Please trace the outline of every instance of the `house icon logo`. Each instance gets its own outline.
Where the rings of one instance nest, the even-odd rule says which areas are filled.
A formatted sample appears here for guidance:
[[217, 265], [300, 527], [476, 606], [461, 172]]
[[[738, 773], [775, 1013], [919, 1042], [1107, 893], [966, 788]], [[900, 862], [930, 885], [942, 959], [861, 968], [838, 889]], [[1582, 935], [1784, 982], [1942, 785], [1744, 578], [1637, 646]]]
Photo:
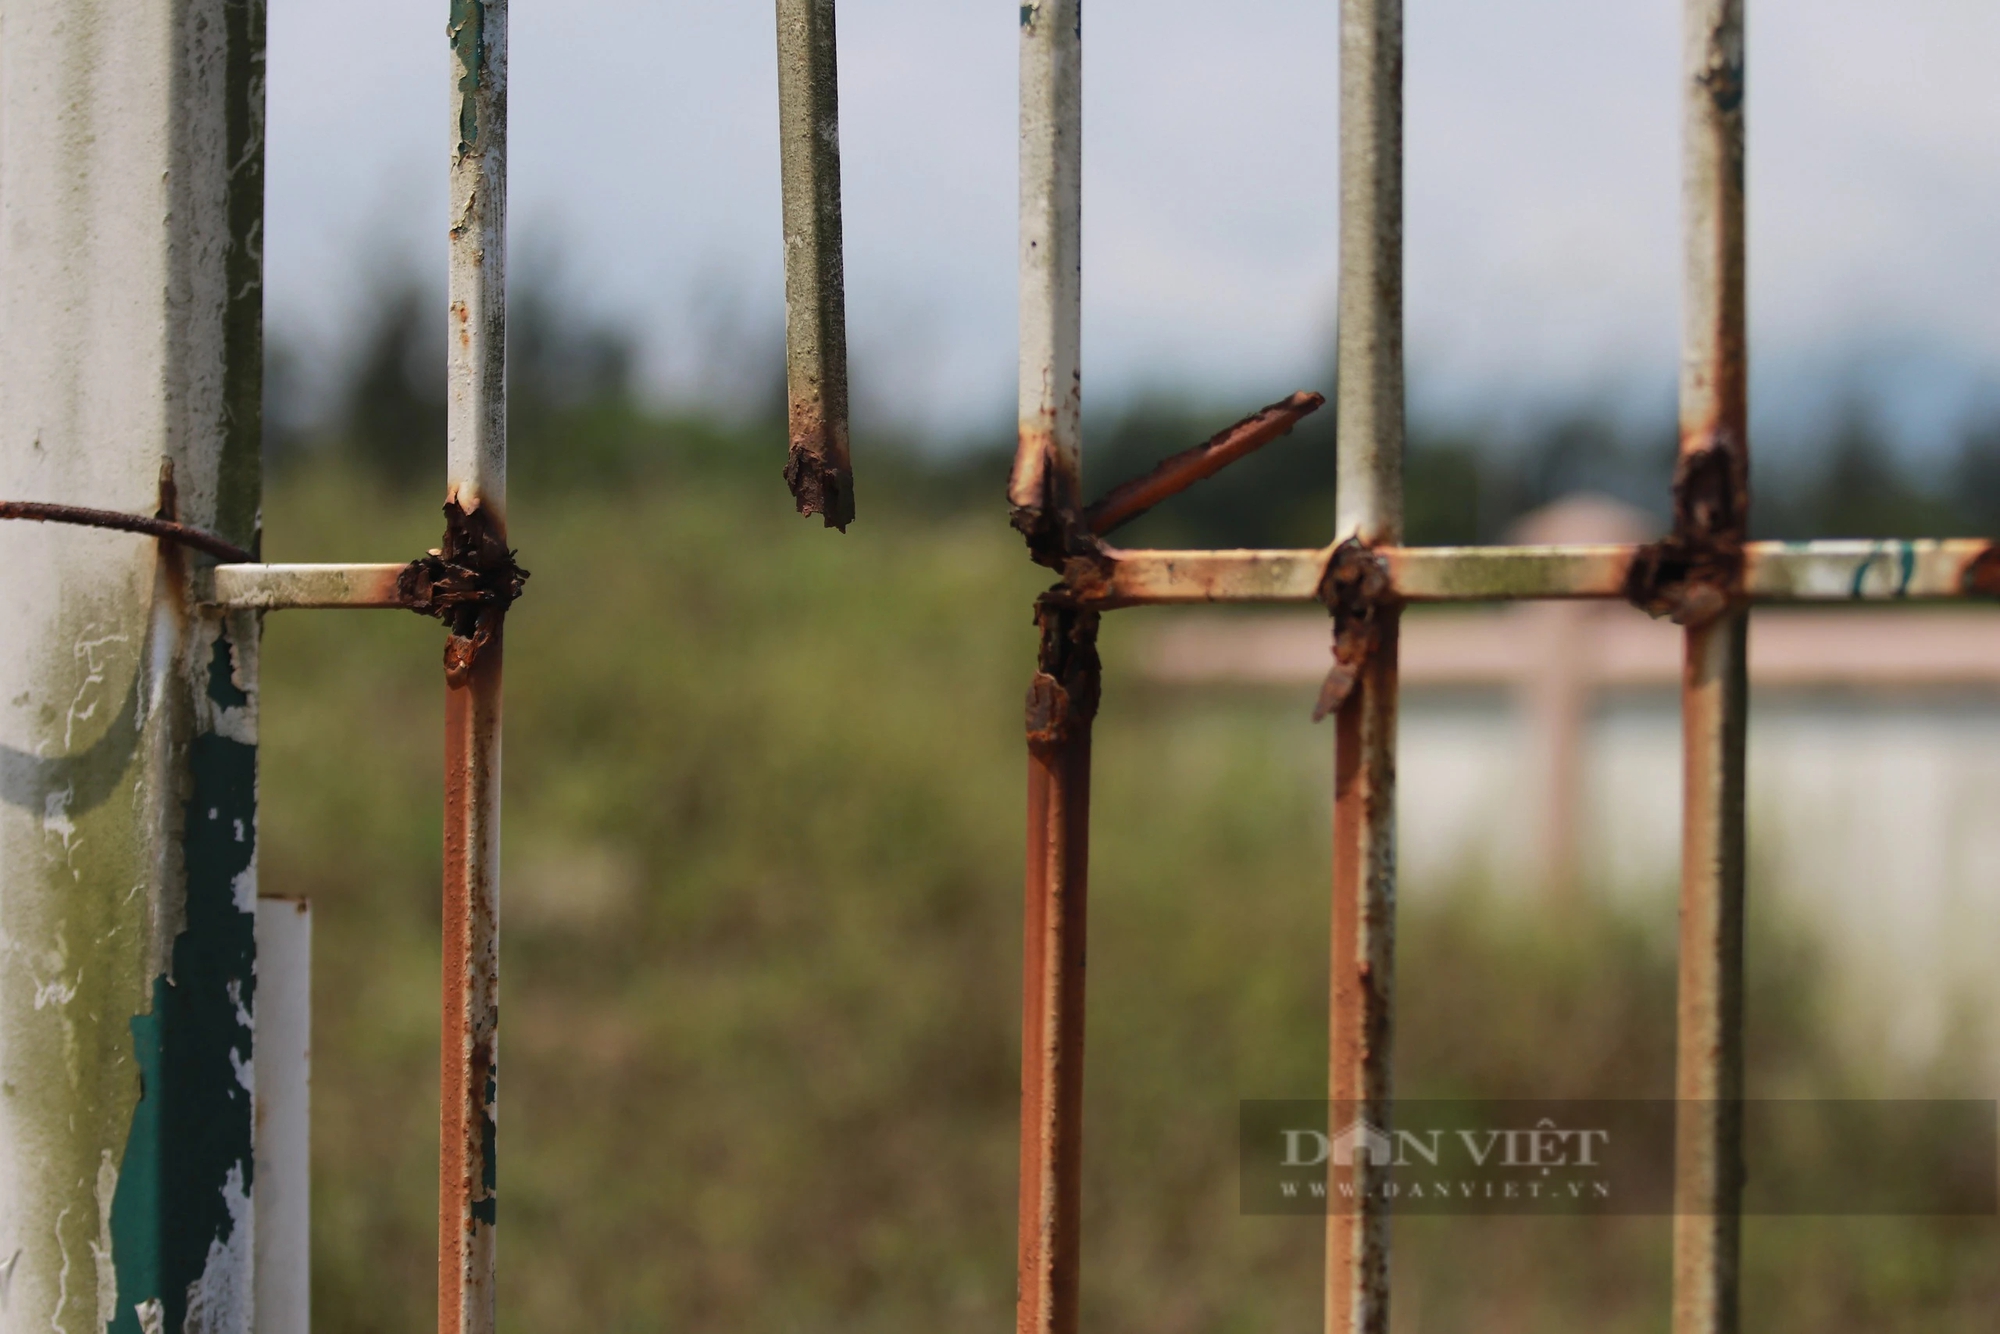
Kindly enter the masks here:
[[1382, 1167], [1391, 1165], [1395, 1155], [1394, 1145], [1387, 1134], [1366, 1120], [1357, 1118], [1332, 1137], [1330, 1143], [1330, 1156], [1334, 1165], [1342, 1167], [1353, 1167], [1358, 1159], [1365, 1159], [1370, 1166]]

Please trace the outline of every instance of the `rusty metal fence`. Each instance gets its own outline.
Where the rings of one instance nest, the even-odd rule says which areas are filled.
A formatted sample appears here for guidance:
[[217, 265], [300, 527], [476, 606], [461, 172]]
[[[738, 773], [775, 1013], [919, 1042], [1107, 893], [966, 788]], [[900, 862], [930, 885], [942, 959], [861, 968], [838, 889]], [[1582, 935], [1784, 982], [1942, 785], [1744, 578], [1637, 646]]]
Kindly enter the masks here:
[[[1742, 1176], [1745, 649], [1751, 603], [1946, 600], [2000, 595], [2000, 555], [1989, 541], [1759, 543], [1747, 541], [1743, 0], [1684, 0], [1684, 325], [1673, 533], [1652, 545], [1417, 548], [1403, 546], [1402, 0], [1341, 0], [1337, 507], [1330, 545], [1314, 550], [1123, 550], [1105, 540], [1121, 524], [1288, 431], [1324, 400], [1301, 392], [1086, 505], [1081, 463], [1081, 0], [1029, 0], [1020, 6], [1020, 410], [1009, 506], [1033, 558], [1061, 575], [1035, 606], [1042, 641], [1027, 703], [1028, 778], [1017, 1321], [1021, 1334], [1071, 1334], [1078, 1326], [1091, 727], [1100, 692], [1099, 617], [1118, 608], [1161, 604], [1320, 603], [1332, 616], [1333, 662], [1315, 715], [1336, 720], [1329, 1100], [1389, 1125], [1395, 1004], [1395, 774], [1398, 616], [1414, 603], [1622, 598], [1683, 625], [1684, 817], [1680, 937], [1673, 1327], [1680, 1334], [1734, 1329]], [[503, 617], [526, 580], [506, 542], [505, 275], [507, 0], [451, 4], [448, 520], [441, 547], [408, 564], [275, 565], [180, 518], [169, 473], [154, 517], [33, 501], [0, 505], [0, 517], [126, 528], [214, 558], [185, 572], [206, 616], [302, 608], [402, 608], [445, 620], [447, 700], [438, 1280], [440, 1330], [472, 1334], [495, 1328], [498, 884]], [[833, 0], [777, 0], [791, 438], [786, 474], [800, 510], [843, 529], [855, 514], [849, 459]], [[1329, 1331], [1387, 1330], [1389, 1214], [1366, 1158], [1351, 1168], [1357, 1208], [1327, 1219], [1326, 1326]], [[228, 92], [261, 117], [262, 82], [246, 79]], [[247, 239], [261, 208], [231, 224]]]
[[[1094, 640], [1102, 613], [1143, 604], [1321, 603], [1332, 616], [1334, 660], [1317, 711], [1336, 720], [1329, 1099], [1380, 1127], [1390, 1124], [1395, 1016], [1397, 619], [1410, 604], [1621, 598], [1684, 626], [1682, 697], [1684, 765], [1672, 1323], [1678, 1334], [1735, 1329], [1742, 1179], [1745, 649], [1752, 603], [1952, 600], [2000, 594], [2000, 555], [1987, 540], [1749, 542], [1744, 199], [1744, 8], [1742, 0], [1685, 0], [1682, 78], [1684, 283], [1679, 445], [1670, 536], [1649, 545], [1417, 548], [1402, 545], [1404, 410], [1402, 211], [1402, 0], [1341, 0], [1337, 508], [1331, 545], [1317, 550], [1150, 551], [1117, 549], [1102, 539], [1114, 525], [1285, 429], [1316, 402], [1297, 396], [1088, 507], [1083, 502], [1080, 423], [1081, 0], [1032, 0], [1021, 7], [1020, 423], [1009, 501], [1034, 558], [1062, 574], [1036, 607], [1043, 639], [1027, 708], [1029, 764], [1024, 966], [1018, 1325], [1021, 1334], [1069, 1334], [1078, 1327], [1081, 1251], [1079, 1224], [1091, 727], [1101, 688]], [[1350, 1170], [1354, 1209], [1329, 1215], [1325, 1241], [1325, 1321], [1328, 1331], [1386, 1331], [1389, 1306], [1389, 1207], [1365, 1155]]]

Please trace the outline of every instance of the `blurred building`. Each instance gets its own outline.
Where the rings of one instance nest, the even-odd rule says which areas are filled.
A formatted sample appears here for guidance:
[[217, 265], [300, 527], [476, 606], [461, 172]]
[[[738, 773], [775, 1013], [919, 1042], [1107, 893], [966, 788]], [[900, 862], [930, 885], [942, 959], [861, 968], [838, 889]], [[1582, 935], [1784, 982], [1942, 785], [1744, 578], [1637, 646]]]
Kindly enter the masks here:
[[[1753, 929], [1760, 901], [1815, 929], [1849, 1000], [1842, 1018], [1860, 1043], [1918, 1065], [1946, 1053], [1964, 1019], [2000, 1010], [2000, 973], [1990, 962], [2000, 931], [2000, 615], [1981, 609], [1757, 610], [1750, 638], [1749, 829]], [[1556, 910], [1574, 893], [1670, 894], [1679, 862], [1679, 629], [1617, 603], [1537, 603], [1494, 609], [1421, 609], [1405, 615], [1400, 649], [1404, 697], [1399, 746], [1400, 858], [1408, 894], [1476, 880]], [[1261, 684], [1310, 691], [1329, 666], [1328, 620], [1316, 612], [1248, 615], [1187, 614], [1164, 624], [1145, 659], [1154, 679], [1175, 684]], [[1646, 517], [1606, 499], [1576, 496], [1530, 516], [1512, 538], [1527, 542], [1637, 541], [1651, 537]], [[2000, 1074], [1983, 1051], [1967, 1066]]]

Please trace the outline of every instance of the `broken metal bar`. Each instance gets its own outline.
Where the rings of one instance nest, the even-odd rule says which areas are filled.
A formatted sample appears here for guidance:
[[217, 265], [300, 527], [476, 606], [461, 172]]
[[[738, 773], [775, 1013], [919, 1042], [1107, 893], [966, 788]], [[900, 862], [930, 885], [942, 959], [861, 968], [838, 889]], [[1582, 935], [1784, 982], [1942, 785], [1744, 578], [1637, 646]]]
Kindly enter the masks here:
[[405, 606], [396, 586], [406, 564], [245, 564], [217, 566], [204, 602], [229, 609], [262, 610], [321, 608], [400, 608]]
[[[1096, 613], [1046, 599], [1036, 608], [1042, 647], [1028, 707], [1029, 783], [1024, 908], [1023, 1019], [1017, 1270], [1017, 1334], [1075, 1334], [1079, 1323], [1081, 1111], [1091, 723], [1097, 699]], [[1081, 0], [1028, 0], [1020, 6], [1019, 442], [1009, 488], [1012, 519], [1038, 561], [1056, 565], [1081, 542], [1080, 364]]]
[[790, 447], [784, 474], [800, 515], [820, 514], [826, 526], [844, 530], [855, 514], [850, 456], [835, 16], [835, 0], [777, 0], [780, 141], [787, 311], [787, 376]]
[[1169, 457], [1143, 476], [1119, 485], [1085, 510], [1084, 518], [1089, 531], [1101, 537], [1148, 512], [1151, 508], [1286, 434], [1325, 402], [1323, 395], [1302, 391], [1265, 407], [1218, 433], [1203, 444]]
[[1672, 1328], [1675, 1334], [1733, 1334], [1738, 1325], [1744, 1044], [1743, 973], [1747, 617], [1740, 589], [1726, 584], [1747, 520], [1748, 493], [1744, 174], [1744, 12], [1742, 0], [1684, 0], [1683, 220], [1685, 253], [1679, 461], [1675, 481], [1675, 533], [1662, 548], [1686, 571], [1680, 590], [1662, 589], [1687, 627], [1682, 694], [1684, 776], [1676, 1075], [1677, 1104]]
[[[1401, 0], [1342, 0], [1340, 66], [1340, 259], [1337, 366], [1337, 451], [1336, 542], [1370, 550], [1401, 543], [1404, 429], [1402, 130], [1403, 25]], [[1398, 607], [1390, 601], [1375, 614], [1364, 659], [1336, 666], [1356, 673], [1336, 712], [1329, 1102], [1344, 1125], [1358, 1118], [1386, 1131], [1390, 1119], [1395, 887], [1394, 833]], [[1355, 1207], [1329, 1209], [1325, 1237], [1325, 1327], [1329, 1334], [1386, 1334], [1389, 1326], [1389, 1206], [1379, 1186], [1381, 1170], [1363, 1155], [1350, 1168], [1330, 1165], [1329, 1200], [1344, 1187], [1354, 1190]]]
[[[447, 646], [439, 1191], [438, 1317], [440, 1334], [493, 1334], [496, 1322], [498, 914], [501, 788], [502, 606], [479, 619], [475, 636], [465, 637], [456, 623]], [[505, 221], [508, 0], [451, 0], [449, 31], [451, 63], [447, 513], [459, 515], [445, 542], [468, 518], [476, 524], [473, 546], [506, 545]]]
[[1080, 322], [1081, 281], [1081, 0], [1029, 0], [1021, 5], [1019, 297], [1019, 384], [1018, 441], [1008, 491], [1013, 522], [1039, 554], [1068, 547], [1063, 525], [1074, 522], [1081, 500]]
[[0, 520], [20, 520], [55, 523], [131, 532], [169, 541], [201, 551], [223, 562], [249, 562], [256, 559], [250, 552], [213, 533], [168, 519], [79, 506], [27, 501], [0, 501]]
[[1096, 648], [1098, 614], [1044, 603], [1036, 610], [1042, 645], [1027, 704], [1029, 767], [1024, 915], [1017, 1334], [1075, 1334], [1079, 1307], [1080, 1261], [1079, 1249], [1091, 743], [1101, 678]]

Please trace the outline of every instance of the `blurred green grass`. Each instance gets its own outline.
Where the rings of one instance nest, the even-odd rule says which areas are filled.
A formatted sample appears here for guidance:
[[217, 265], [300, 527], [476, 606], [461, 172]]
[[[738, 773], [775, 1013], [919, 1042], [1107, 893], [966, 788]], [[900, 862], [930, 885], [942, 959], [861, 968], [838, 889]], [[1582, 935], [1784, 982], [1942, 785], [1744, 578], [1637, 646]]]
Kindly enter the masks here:
[[[1022, 798], [1021, 696], [1034, 651], [1029, 602], [1043, 582], [998, 517], [885, 504], [843, 538], [796, 519], [774, 474], [647, 477], [621, 489], [515, 496], [514, 538], [534, 576], [508, 627], [502, 1013], [501, 1307], [508, 1331], [1005, 1329], [1012, 1320]], [[1106, 625], [1107, 692], [1098, 730], [1088, 1065], [1085, 1325], [1098, 1332], [1317, 1328], [1321, 1235], [1311, 1220], [1241, 1217], [1236, 1204], [1236, 1104], [1244, 1097], [1313, 1097], [1324, 1083], [1329, 734], [1305, 723], [1305, 698], [1165, 693], [1140, 681], [1130, 658], [1148, 613], [1122, 613]], [[263, 887], [315, 900], [315, 1324], [325, 1334], [424, 1328], [433, 1317], [441, 630], [412, 616], [322, 612], [272, 616], [263, 659]], [[1669, 1096], [1672, 1085], [1672, 900], [1664, 893], [1639, 911], [1587, 905], [1558, 919], [1468, 885], [1412, 887], [1400, 924], [1399, 1089], [1412, 1096]], [[1667, 1221], [1423, 1218], [1397, 1224], [1396, 1327], [1404, 1331], [1664, 1328]], [[1988, 1329], [2000, 1286], [1991, 1222], [1752, 1220], [1746, 1225], [1746, 1329]], [[438, 513], [330, 465], [284, 475], [267, 498], [267, 553], [274, 560], [398, 559], [436, 541]], [[1825, 982], [1797, 934], [1759, 917], [1753, 936], [1752, 1065], [1764, 1087], [1833, 1094], [1853, 1083], [1817, 1030]]]

